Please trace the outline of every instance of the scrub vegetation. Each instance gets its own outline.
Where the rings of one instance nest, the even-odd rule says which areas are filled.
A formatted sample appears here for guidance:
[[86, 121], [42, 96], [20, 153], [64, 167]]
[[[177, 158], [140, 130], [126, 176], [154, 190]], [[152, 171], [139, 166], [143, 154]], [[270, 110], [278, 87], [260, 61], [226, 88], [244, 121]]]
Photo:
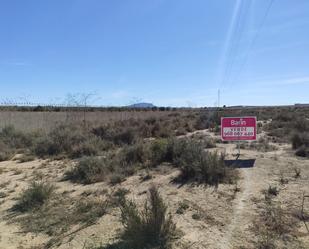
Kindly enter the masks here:
[[[309, 123], [309, 108], [244, 108], [144, 110], [126, 111], [127, 118], [97, 122], [70, 119], [70, 122], [60, 122], [47, 129], [18, 129], [11, 125], [5, 126], [0, 132], [0, 187], [0, 214], [4, 221], [0, 231], [6, 231], [6, 226], [37, 239], [37, 243], [27, 241], [21, 236], [8, 234], [11, 242], [14, 235], [27, 248], [37, 244], [37, 248], [57, 248], [67, 244], [67, 248], [124, 249], [130, 248], [141, 249], [200, 248], [221, 248], [225, 245], [241, 245], [245, 248], [306, 248], [307, 241], [301, 237], [308, 222], [307, 183], [308, 179]], [[258, 116], [258, 141], [241, 143], [241, 161], [254, 160], [254, 167], [245, 168], [229, 162], [234, 160], [235, 144], [220, 141], [220, 120], [222, 116]], [[145, 113], [144, 117], [137, 117], [137, 113]], [[70, 110], [70, 118], [75, 112]], [[249, 223], [250, 229], [244, 229]]]

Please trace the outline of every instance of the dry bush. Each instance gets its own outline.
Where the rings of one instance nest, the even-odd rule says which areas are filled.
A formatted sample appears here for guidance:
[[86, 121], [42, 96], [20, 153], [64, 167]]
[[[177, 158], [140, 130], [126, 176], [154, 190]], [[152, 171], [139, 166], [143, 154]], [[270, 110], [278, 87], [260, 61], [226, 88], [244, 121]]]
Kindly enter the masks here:
[[114, 124], [110, 124], [97, 127], [96, 127], [92, 129], [92, 133], [97, 136], [104, 140], [108, 141], [117, 145], [126, 145], [124, 144], [130, 145], [134, 143], [138, 138], [138, 133], [136, 128], [135, 125], [130, 126], [130, 121], [127, 122], [129, 123], [119, 122], [115, 122]]
[[248, 147], [250, 149], [252, 149], [264, 152], [272, 151], [277, 149], [278, 148], [274, 145], [270, 144], [269, 140], [267, 138], [263, 137], [262, 137], [258, 139], [258, 141], [251, 142]]
[[218, 112], [201, 112], [197, 117], [194, 126], [194, 128], [198, 130], [213, 128], [217, 125], [215, 124], [220, 124], [220, 120]]
[[27, 134], [16, 130], [13, 126], [5, 126], [0, 133], [0, 161], [8, 160], [12, 158], [18, 150], [19, 151], [27, 151], [36, 141], [39, 136], [39, 133], [27, 133]]
[[119, 144], [132, 144], [136, 141], [137, 137], [137, 136], [136, 132], [132, 129], [128, 128], [123, 130], [114, 136], [113, 141], [114, 139], [114, 143]]
[[89, 199], [82, 199], [76, 202], [75, 207], [73, 213], [75, 217], [74, 222], [74, 223], [78, 223], [80, 222], [86, 224], [90, 224], [88, 225], [95, 223], [96, 220], [106, 214], [107, 210], [110, 206], [110, 204], [106, 201], [105, 201], [98, 199], [93, 199], [87, 198]]
[[309, 157], [309, 132], [304, 132], [306, 133], [294, 133], [294, 134], [291, 139], [292, 144], [292, 148], [296, 150], [295, 154], [298, 156], [305, 157]]
[[110, 184], [114, 185], [119, 184], [125, 180], [125, 176], [123, 174], [119, 173], [112, 173], [109, 177]]
[[165, 249], [171, 247], [171, 243], [176, 237], [176, 227], [172, 220], [172, 218], [167, 212], [167, 207], [164, 203], [162, 198], [159, 194], [158, 190], [154, 187], [149, 189], [149, 200], [145, 204], [143, 210], [139, 211], [136, 204], [132, 201], [125, 200], [124, 198], [121, 204], [121, 219], [124, 229], [120, 235], [120, 241], [114, 245], [110, 245], [100, 248], [133, 248], [137, 249], [152, 248]]
[[124, 147], [120, 155], [118, 156], [122, 157], [122, 160], [128, 164], [146, 164], [148, 159], [149, 159], [149, 149], [147, 144], [145, 143], [140, 142], [133, 145]]
[[233, 182], [237, 179], [237, 174], [235, 170], [231, 168], [227, 168], [225, 165], [223, 155], [220, 156], [216, 153], [212, 153], [205, 151], [205, 146], [204, 142], [194, 140], [194, 139], [184, 138], [186, 139], [161, 139], [153, 142], [150, 149], [150, 157], [151, 165], [155, 166], [163, 162], [168, 162], [179, 168], [182, 171], [179, 180], [184, 181], [191, 180], [200, 183], [204, 183], [212, 185], [216, 185], [221, 182]]
[[[46, 243], [44, 248], [50, 248], [61, 242], [66, 236], [69, 231], [73, 237], [74, 235], [74, 231], [79, 231], [79, 230], [92, 225], [101, 217], [105, 215], [112, 206], [108, 201], [103, 200], [96, 198], [89, 198], [75, 199], [56, 194], [49, 201], [44, 203], [40, 208], [32, 210], [32, 212], [25, 213], [24, 215], [20, 216], [7, 217], [10, 222], [18, 223], [21, 227], [21, 231], [25, 233], [43, 233], [48, 235], [52, 238]], [[73, 233], [72, 228], [74, 228]]]
[[149, 153], [147, 145], [142, 143], [138, 143], [133, 145], [124, 147], [119, 151], [112, 153], [107, 154], [103, 157], [97, 157], [93, 156], [81, 158], [72, 168], [65, 173], [65, 179], [71, 181], [85, 184], [89, 184], [101, 181], [107, 180], [114, 185], [119, 183], [123, 181], [127, 175], [129, 176], [135, 173], [137, 169], [146, 167], [148, 163]]
[[124, 121], [118, 121], [111, 124], [107, 124], [96, 127], [93, 129], [93, 133], [101, 138], [112, 142], [119, 145], [128, 144], [133, 144], [137, 140], [141, 138], [148, 138], [152, 137], [157, 138], [167, 138], [176, 135], [183, 135], [196, 129], [195, 128], [194, 123], [198, 116], [197, 114], [191, 114], [189, 111], [188, 114], [183, 114], [179, 112], [176, 112], [171, 115], [167, 115], [160, 118], [155, 116], [144, 119], [138, 119], [138, 120], [131, 118]]
[[70, 157], [75, 158], [85, 156], [98, 155], [102, 151], [108, 149], [109, 145], [91, 133], [81, 127], [77, 126], [64, 125], [60, 125], [53, 130], [45, 136], [42, 136], [35, 146], [33, 150], [35, 154], [41, 157], [48, 156], [52, 156], [62, 154], [66, 155]]
[[296, 133], [300, 133], [309, 132], [309, 122], [305, 117], [304, 115], [299, 115], [296, 113], [289, 112], [291, 113], [287, 113], [283, 114], [281, 113], [274, 117], [271, 123], [265, 125], [265, 129], [268, 133], [271, 136], [276, 137], [279, 141], [283, 142], [287, 142], [289, 141], [292, 134]]
[[0, 141], [1, 141], [9, 147], [12, 148], [17, 149], [30, 147], [34, 144], [34, 140], [38, 134], [36, 133], [24, 133], [15, 129], [14, 126], [5, 126], [0, 133]]
[[193, 140], [186, 139], [184, 140], [174, 141], [172, 148], [172, 158], [173, 164], [180, 168], [181, 172], [181, 180], [186, 181], [190, 180], [195, 182], [208, 184], [213, 185], [217, 185], [222, 182], [226, 182], [231, 183], [237, 181], [237, 173], [234, 168], [226, 168], [224, 161], [224, 156], [209, 152], [205, 151], [202, 144]]
[[[285, 248], [303, 248], [300, 243], [294, 235], [297, 228], [297, 221], [293, 214], [293, 210], [285, 210], [279, 202], [274, 200], [274, 199], [279, 192], [274, 188], [269, 187], [268, 190], [264, 190], [265, 198], [259, 207], [260, 209], [258, 216], [255, 219], [252, 228], [257, 237], [256, 248], [263, 249], [267, 249], [282, 248], [279, 246], [283, 242], [287, 247]], [[293, 246], [298, 245], [295, 247]]]
[[54, 186], [48, 183], [42, 182], [32, 182], [29, 188], [22, 192], [20, 196], [18, 201], [12, 208], [13, 211], [24, 212], [38, 208], [42, 206], [50, 197], [53, 193], [55, 188]]
[[110, 172], [110, 165], [107, 160], [103, 158], [91, 157], [85, 157], [81, 159], [80, 159], [77, 164], [73, 166], [74, 167], [66, 172], [65, 173], [65, 179], [70, 181], [75, 182], [86, 184], [89, 184], [101, 181], [103, 181], [107, 176]]
[[293, 134], [293, 135], [291, 139], [292, 144], [292, 148], [294, 149], [297, 149], [302, 146], [305, 145], [305, 146], [309, 146], [309, 133], [297, 133]]
[[9, 160], [13, 157], [15, 152], [14, 150], [10, 148], [5, 144], [1, 141], [0, 142], [0, 161], [4, 161]]
[[309, 148], [304, 146], [299, 147], [296, 151], [295, 154], [296, 155], [302, 157], [309, 157]]

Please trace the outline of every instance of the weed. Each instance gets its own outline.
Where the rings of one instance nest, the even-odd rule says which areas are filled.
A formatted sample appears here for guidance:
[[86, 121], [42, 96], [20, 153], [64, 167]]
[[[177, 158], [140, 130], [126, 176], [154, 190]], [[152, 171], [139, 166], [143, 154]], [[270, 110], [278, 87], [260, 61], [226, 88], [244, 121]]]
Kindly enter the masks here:
[[280, 183], [283, 185], [288, 183], [289, 181], [286, 177], [285, 179], [283, 172], [280, 172]]
[[179, 203], [178, 206], [177, 211], [176, 209], [176, 214], [184, 214], [185, 211], [189, 208], [189, 204], [187, 202], [183, 201]]
[[146, 174], [141, 176], [140, 179], [142, 182], [147, 181], [152, 179], [153, 177], [150, 173], [148, 170]]
[[277, 196], [279, 192], [279, 191], [276, 186], [272, 186], [270, 185], [267, 190], [267, 194], [273, 196]]
[[109, 179], [111, 184], [114, 185], [118, 184], [124, 181], [124, 176], [121, 174], [118, 173], [114, 173], [110, 175]]
[[114, 192], [113, 196], [119, 198], [124, 199], [124, 198], [130, 191], [124, 188], [118, 188], [116, 192]]
[[54, 191], [55, 187], [52, 185], [48, 183], [40, 182], [32, 182], [29, 188], [24, 191], [19, 198], [18, 202], [13, 206], [12, 210], [14, 211], [25, 212], [33, 209], [38, 208], [44, 204], [50, 197]]
[[238, 187], [238, 182], [236, 181], [234, 185], [233, 192], [235, 196], [238, 192], [242, 191], [241, 190], [239, 186]]
[[84, 199], [80, 200], [76, 203], [74, 213], [76, 221], [74, 222], [81, 222], [87, 224], [92, 224], [99, 218], [106, 214], [107, 209], [109, 204], [105, 201], [103, 201], [99, 199]]
[[192, 219], [197, 220], [201, 220], [201, 218], [200, 214], [196, 213], [192, 214]]
[[296, 178], [300, 178], [301, 174], [301, 169], [295, 167], [294, 170], [295, 174], [294, 177]]

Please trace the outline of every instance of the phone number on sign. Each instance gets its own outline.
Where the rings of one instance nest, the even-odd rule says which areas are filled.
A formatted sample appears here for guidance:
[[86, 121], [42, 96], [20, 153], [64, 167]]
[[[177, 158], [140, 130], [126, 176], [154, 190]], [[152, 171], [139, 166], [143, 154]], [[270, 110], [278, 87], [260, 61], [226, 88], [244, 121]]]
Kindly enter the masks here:
[[249, 137], [250, 136], [254, 136], [254, 127], [225, 127], [223, 130], [223, 136], [229, 137], [234, 136], [238, 136], [236, 137], [243, 136]]

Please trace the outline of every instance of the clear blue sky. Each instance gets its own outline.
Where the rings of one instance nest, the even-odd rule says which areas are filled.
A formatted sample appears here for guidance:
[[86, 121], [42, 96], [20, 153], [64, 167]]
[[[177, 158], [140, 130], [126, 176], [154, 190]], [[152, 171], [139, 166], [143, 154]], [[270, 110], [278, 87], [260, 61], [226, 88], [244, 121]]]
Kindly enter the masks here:
[[217, 89], [221, 88], [221, 105], [235, 105], [239, 104], [258, 105], [292, 104], [300, 102], [309, 102], [309, 0], [274, 0], [265, 19], [265, 14], [272, 0], [95, 0], [0, 0], [0, 101], [7, 99], [19, 101], [27, 100], [41, 103], [63, 102], [67, 93], [84, 93], [95, 92], [97, 96], [93, 104], [106, 105], [125, 105], [134, 101], [152, 102], [157, 105], [182, 106], [213, 106], [217, 99]]

